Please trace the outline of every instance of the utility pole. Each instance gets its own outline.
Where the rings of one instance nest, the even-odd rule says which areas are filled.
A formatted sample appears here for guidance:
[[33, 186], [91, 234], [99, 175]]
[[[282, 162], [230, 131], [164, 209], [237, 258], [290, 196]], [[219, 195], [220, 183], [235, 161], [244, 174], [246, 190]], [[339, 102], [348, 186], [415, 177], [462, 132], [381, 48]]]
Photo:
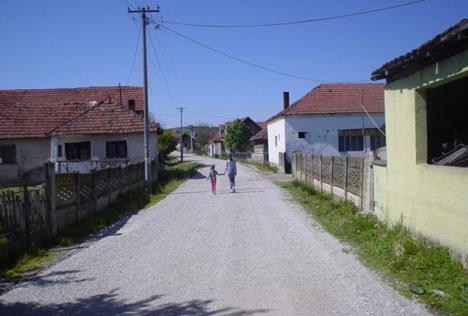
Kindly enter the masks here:
[[191, 149], [190, 147], [192, 154], [194, 149], [193, 146], [193, 125], [190, 125], [190, 135]]
[[177, 107], [176, 109], [180, 110], [180, 162], [183, 162], [183, 110], [184, 110], [188, 109], [184, 107]]
[[151, 163], [150, 159], [149, 132], [149, 126], [148, 93], [147, 70], [147, 61], [146, 38], [146, 25], [148, 24], [147, 20], [146, 13], [155, 13], [159, 12], [159, 7], [156, 9], [152, 9], [143, 7], [136, 10], [132, 10], [128, 7], [128, 13], [136, 13], [141, 14], [142, 27], [143, 41], [143, 73], [144, 95], [144, 150], [145, 172], [145, 180], [147, 187], [148, 192], [151, 192]]

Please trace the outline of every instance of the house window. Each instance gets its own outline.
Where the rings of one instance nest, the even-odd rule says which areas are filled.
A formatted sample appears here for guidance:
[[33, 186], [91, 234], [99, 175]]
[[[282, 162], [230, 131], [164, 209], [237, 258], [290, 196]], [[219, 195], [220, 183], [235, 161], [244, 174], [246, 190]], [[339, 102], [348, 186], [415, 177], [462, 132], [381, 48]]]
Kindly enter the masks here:
[[301, 139], [305, 139], [306, 132], [298, 132], [298, 138]]
[[0, 164], [16, 164], [16, 146], [14, 145], [0, 145]]
[[65, 149], [66, 159], [69, 160], [90, 160], [91, 154], [90, 142], [78, 142], [76, 143], [66, 143], [65, 145]]
[[468, 125], [467, 121], [468, 113], [468, 107], [466, 101], [468, 98], [468, 77], [463, 78], [438, 87], [426, 90], [426, 109], [427, 131], [427, 162], [442, 165], [451, 166], [468, 167]]
[[382, 147], [386, 146], [385, 137], [382, 135], [370, 135], [370, 147], [371, 151], [373, 151], [381, 147]]
[[278, 136], [275, 136], [275, 147], [277, 147]]
[[57, 148], [57, 157], [61, 157], [63, 156], [62, 149], [62, 145], [58, 145]]
[[135, 108], [136, 104], [135, 99], [129, 99], [128, 102], [128, 108], [133, 111], [135, 111]]
[[126, 158], [127, 156], [127, 145], [126, 141], [114, 141], [110, 142], [106, 142], [106, 157], [110, 159], [115, 158]]
[[340, 152], [351, 151], [362, 151], [364, 150], [363, 141], [363, 136], [362, 129], [358, 129], [354, 130], [339, 130], [338, 133], [338, 140], [339, 150]]

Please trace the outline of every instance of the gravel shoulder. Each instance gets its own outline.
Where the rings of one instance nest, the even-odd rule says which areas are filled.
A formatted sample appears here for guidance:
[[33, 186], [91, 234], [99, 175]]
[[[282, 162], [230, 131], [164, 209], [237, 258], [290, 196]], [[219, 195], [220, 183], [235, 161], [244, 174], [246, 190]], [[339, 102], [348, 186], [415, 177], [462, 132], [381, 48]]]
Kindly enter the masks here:
[[[17, 286], [0, 297], [0, 314], [33, 315], [60, 313], [68, 315], [81, 314], [112, 315], [116, 314], [199, 315], [430, 315], [422, 305], [402, 297], [359, 262], [353, 254], [342, 250], [347, 247], [325, 232], [279, 187], [249, 167], [238, 164], [237, 193], [228, 193], [228, 178], [222, 175], [218, 179], [218, 194], [212, 195], [206, 178], [208, 167], [200, 169], [200, 173], [182, 185], [165, 199], [132, 217], [116, 232], [87, 245], [83, 249]], [[224, 171], [224, 161], [188, 156], [205, 164], [215, 164], [219, 172]]]

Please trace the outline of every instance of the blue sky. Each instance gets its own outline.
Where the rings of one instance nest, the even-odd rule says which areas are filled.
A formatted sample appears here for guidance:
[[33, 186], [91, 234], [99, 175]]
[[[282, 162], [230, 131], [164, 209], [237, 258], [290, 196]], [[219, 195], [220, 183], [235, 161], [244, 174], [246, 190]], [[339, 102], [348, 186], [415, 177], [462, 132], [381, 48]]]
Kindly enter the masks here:
[[[127, 12], [127, 5], [160, 6], [161, 12], [152, 17], [182, 22], [214, 24], [241, 24], [264, 23], [324, 17], [404, 3], [407, 0], [329, 0], [325, 1], [299, 0], [284, 1], [270, 0], [242, 0], [232, 1], [210, 0], [118, 0], [80, 1], [46, 0], [41, 1], [0, 0], [0, 37], [2, 41], [0, 53], [0, 89], [70, 87], [126, 84], [131, 70], [140, 25], [136, 16], [132, 18]], [[346, 82], [368, 80], [371, 72], [386, 62], [416, 47], [467, 16], [468, 0], [427, 0], [419, 4], [373, 14], [308, 24], [269, 28], [229, 29], [214, 29], [172, 25], [167, 26], [187, 36], [240, 58], [281, 71], [328, 81]], [[148, 48], [150, 91], [150, 109], [167, 128], [179, 125], [179, 117], [175, 107], [182, 106], [189, 108], [183, 120], [188, 124], [203, 122], [215, 125], [230, 118], [249, 116], [256, 120], [265, 120], [280, 110], [282, 105], [282, 91], [290, 91], [292, 102], [314, 87], [318, 82], [289, 78], [254, 68], [223, 57], [176, 36], [163, 29], [156, 30], [150, 25], [148, 29], [159, 59], [157, 63], [149, 40]], [[142, 85], [141, 47], [138, 47], [135, 65], [127, 84]]]

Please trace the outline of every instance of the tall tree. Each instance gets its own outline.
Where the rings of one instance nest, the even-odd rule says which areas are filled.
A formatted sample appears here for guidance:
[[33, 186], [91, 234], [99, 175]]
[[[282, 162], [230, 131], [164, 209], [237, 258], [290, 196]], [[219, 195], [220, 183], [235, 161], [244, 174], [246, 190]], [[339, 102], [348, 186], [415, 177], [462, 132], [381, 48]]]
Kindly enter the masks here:
[[249, 140], [252, 136], [250, 131], [245, 124], [244, 124], [238, 119], [231, 125], [227, 126], [225, 133], [225, 143], [228, 148], [235, 151], [242, 151], [247, 150], [250, 146]]
[[217, 133], [217, 129], [212, 127], [205, 123], [199, 123], [197, 127], [196, 125], [195, 131], [196, 135], [196, 143], [198, 148], [202, 149], [215, 137]]

